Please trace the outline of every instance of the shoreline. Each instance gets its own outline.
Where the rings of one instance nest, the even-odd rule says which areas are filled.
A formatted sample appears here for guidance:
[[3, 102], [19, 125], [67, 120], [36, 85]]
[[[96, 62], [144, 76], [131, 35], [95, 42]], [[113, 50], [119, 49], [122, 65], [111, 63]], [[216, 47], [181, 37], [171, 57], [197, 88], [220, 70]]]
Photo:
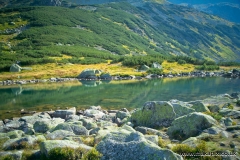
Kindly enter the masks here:
[[[240, 114], [240, 92], [230, 94], [218, 95], [201, 100], [184, 102], [179, 100], [161, 101], [154, 101], [146, 102], [141, 108], [129, 111], [125, 108], [117, 110], [107, 110], [103, 109], [99, 106], [91, 106], [84, 110], [77, 111], [75, 107], [63, 110], [62, 109], [51, 111], [37, 112], [27, 116], [25, 115], [17, 118], [0, 120], [0, 133], [1, 137], [0, 156], [14, 157], [14, 159], [20, 160], [24, 157], [29, 156], [35, 159], [39, 159], [43, 156], [50, 159], [56, 149], [62, 151], [59, 153], [65, 153], [72, 152], [77, 155], [79, 154], [77, 148], [83, 148], [87, 150], [84, 154], [91, 154], [92, 150], [96, 150], [100, 159], [108, 159], [107, 157], [118, 159], [121, 157], [127, 158], [137, 159], [139, 155], [132, 154], [139, 151], [144, 158], [154, 154], [154, 160], [161, 159], [162, 156], [167, 157], [171, 156], [174, 160], [182, 160], [184, 155], [180, 153], [189, 154], [197, 153], [198, 149], [205, 153], [211, 152], [211, 156], [219, 156], [223, 157], [232, 156], [239, 158], [240, 149], [239, 146], [240, 142], [239, 138]], [[127, 152], [130, 148], [132, 152]], [[124, 148], [120, 148], [124, 145]], [[143, 144], [145, 149], [143, 150]]]
[[175, 78], [194, 77], [217, 77], [236, 78], [240, 78], [240, 71], [236, 69], [231, 72], [215, 71], [197, 71], [185, 73], [177, 74], [170, 74], [172, 73], [159, 75], [155, 74], [149, 74], [146, 76], [134, 76], [130, 75], [124, 76], [112, 76], [109, 78], [101, 78], [99, 77], [91, 79], [87, 78], [78, 78], [74, 77], [70, 78], [64, 78], [54, 77], [47, 79], [42, 79], [22, 80], [8, 80], [0, 81], [0, 86], [5, 86], [19, 84], [17, 85], [33, 84], [44, 83], [63, 82], [83, 81], [110, 81], [129, 80], [143, 80], [150, 79], [169, 78]]

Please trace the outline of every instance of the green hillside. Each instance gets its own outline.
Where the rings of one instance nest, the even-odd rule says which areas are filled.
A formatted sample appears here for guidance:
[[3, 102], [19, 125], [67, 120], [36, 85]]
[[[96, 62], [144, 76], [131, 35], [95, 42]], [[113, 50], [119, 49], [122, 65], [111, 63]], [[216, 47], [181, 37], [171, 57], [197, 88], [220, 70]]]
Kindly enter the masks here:
[[[133, 62], [133, 65], [139, 62], [139, 59], [141, 63], [156, 61], [160, 62], [165, 59], [172, 59], [176, 60], [175, 56], [190, 56], [199, 59], [223, 60], [227, 61], [240, 59], [240, 26], [211, 15], [196, 11], [197, 10], [175, 5], [165, 5], [153, 2], [142, 2], [141, 5], [135, 6], [125, 2], [113, 3], [91, 6], [73, 6], [69, 8], [63, 7], [36, 7], [30, 7], [4, 8], [0, 10], [0, 70], [7, 70], [12, 63], [16, 61], [21, 61], [21, 65], [29, 65], [45, 63], [68, 63], [91, 64], [105, 62], [108, 60], [113, 60], [113, 62], [126, 61], [135, 56], [138, 62]], [[63, 58], [64, 54], [73, 58]], [[52, 57], [63, 57], [58, 59]]]

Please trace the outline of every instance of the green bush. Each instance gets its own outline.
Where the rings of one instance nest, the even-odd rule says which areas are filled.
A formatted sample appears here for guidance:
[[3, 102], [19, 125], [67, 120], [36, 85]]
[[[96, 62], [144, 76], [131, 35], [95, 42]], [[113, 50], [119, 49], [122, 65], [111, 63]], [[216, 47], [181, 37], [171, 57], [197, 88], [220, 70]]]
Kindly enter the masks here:
[[211, 116], [218, 121], [220, 121], [222, 117], [222, 115], [218, 113], [214, 113], [207, 111], [209, 112], [205, 112], [203, 113]]
[[93, 148], [83, 156], [83, 160], [100, 160], [100, 159], [102, 155], [94, 148]]
[[163, 70], [161, 69], [155, 68], [151, 68], [147, 70], [147, 73], [151, 74], [155, 74], [159, 75], [163, 74]]
[[186, 64], [186, 61], [185, 60], [179, 59], [178, 62], [178, 64]]

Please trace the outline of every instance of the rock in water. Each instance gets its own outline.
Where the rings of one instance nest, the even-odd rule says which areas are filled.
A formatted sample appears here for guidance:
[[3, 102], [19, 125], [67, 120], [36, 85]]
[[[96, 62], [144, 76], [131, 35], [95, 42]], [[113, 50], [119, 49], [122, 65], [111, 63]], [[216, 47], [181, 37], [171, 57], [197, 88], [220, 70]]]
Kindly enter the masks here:
[[102, 158], [100, 159], [105, 160], [125, 160], [129, 159], [135, 160], [133, 159], [142, 160], [165, 160], [163, 159], [170, 160], [179, 160], [183, 158], [179, 155], [167, 149], [163, 149], [159, 147], [155, 144], [149, 141], [139, 132], [129, 131], [131, 130], [129, 130], [122, 129], [117, 131], [109, 133], [102, 141], [98, 144], [96, 148], [99, 152], [103, 154]]
[[176, 118], [176, 114], [173, 107], [169, 102], [161, 101], [153, 101], [151, 102], [147, 102], [145, 103], [143, 108], [136, 111], [132, 113], [131, 121], [135, 126], [139, 126], [154, 127], [152, 128], [163, 126], [169, 126], [174, 119]]
[[173, 121], [171, 126], [168, 129], [167, 133], [170, 137], [171, 138], [182, 139], [186, 139], [190, 137], [193, 137], [198, 135], [205, 129], [212, 127], [212, 126], [217, 124], [217, 121], [210, 116], [202, 113], [196, 112], [194, 112], [189, 114], [178, 118]]

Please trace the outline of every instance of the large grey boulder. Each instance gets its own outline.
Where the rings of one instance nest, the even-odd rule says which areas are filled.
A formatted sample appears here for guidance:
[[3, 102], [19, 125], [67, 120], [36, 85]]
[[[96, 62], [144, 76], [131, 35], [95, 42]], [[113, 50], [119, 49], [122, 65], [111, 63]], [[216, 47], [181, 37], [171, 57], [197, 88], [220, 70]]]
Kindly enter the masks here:
[[68, 118], [68, 116], [72, 115], [76, 115], [76, 108], [75, 107], [65, 110], [57, 110], [51, 115], [55, 118], [60, 118], [64, 119]]
[[236, 119], [240, 118], [240, 111], [235, 110], [226, 108], [224, 108], [220, 110], [219, 113], [224, 116], [227, 117], [231, 117], [235, 119]]
[[15, 160], [21, 160], [22, 159], [22, 155], [23, 151], [12, 151], [14, 152], [6, 151], [0, 151], [0, 158], [4, 159], [4, 157], [9, 157], [5, 159], [10, 159], [10, 157]]
[[7, 137], [11, 139], [19, 138], [23, 136], [24, 134], [24, 132], [20, 130], [13, 130], [15, 131], [11, 131], [6, 133], [0, 133], [0, 137], [2, 138]]
[[10, 68], [10, 72], [21, 72], [22, 67], [21, 67], [17, 64], [12, 64]]
[[91, 117], [91, 118], [100, 119], [104, 116], [106, 115], [101, 111], [93, 109], [88, 109], [84, 111], [84, 116]]
[[108, 159], [114, 160], [133, 159], [144, 160], [148, 160], [150, 159], [155, 160], [164, 159], [179, 160], [183, 158], [180, 155], [176, 154], [170, 150], [161, 148], [154, 143], [148, 140], [144, 137], [144, 135], [139, 132], [134, 132], [134, 130], [129, 128], [132, 128], [130, 127], [124, 126], [124, 128], [121, 128], [117, 130], [106, 135], [104, 139], [96, 146], [96, 149], [104, 155], [101, 158], [101, 160], [110, 160]]
[[91, 69], [85, 69], [85, 70], [81, 72], [77, 78], [82, 79], [97, 79], [97, 74], [101, 74], [102, 71], [101, 70]]
[[139, 109], [132, 113], [131, 120], [131, 122], [136, 126], [140, 126], [153, 127], [158, 127], [165, 126], [165, 127], [169, 126], [176, 117], [176, 112], [175, 114], [174, 108], [169, 102], [163, 101], [154, 101], [150, 102], [147, 102], [145, 103], [143, 108], [141, 109]]
[[10, 139], [3, 144], [4, 151], [5, 150], [12, 150], [24, 148], [25, 143], [26, 144], [29, 145], [33, 145], [37, 140], [38, 139], [34, 136], [26, 136], [24, 137], [12, 139]]
[[93, 148], [84, 144], [79, 144], [79, 143], [67, 140], [46, 140], [48, 141], [41, 142], [40, 145], [40, 149], [41, 153], [46, 155], [47, 156], [48, 156], [50, 151], [55, 148], [62, 148], [66, 147], [75, 149], [80, 147], [87, 150], [91, 150]]
[[28, 123], [33, 125], [36, 121], [41, 121], [50, 120], [51, 119], [50, 115], [46, 114], [42, 114], [44, 115], [39, 115], [25, 116], [20, 118], [19, 121], [21, 122]]
[[192, 106], [191, 108], [195, 109], [196, 112], [210, 112], [206, 105], [203, 103], [199, 101], [196, 101], [188, 103], [193, 105]]
[[187, 103], [176, 100], [171, 100], [170, 103], [173, 107], [174, 111], [176, 114], [176, 118], [181, 116], [186, 115], [190, 113], [195, 112], [195, 109], [191, 108], [190, 109], [191, 105], [187, 104]]
[[78, 124], [70, 123], [60, 123], [62, 124], [58, 124], [56, 127], [51, 130], [51, 132], [59, 130], [63, 130], [71, 132], [77, 135], [88, 135], [88, 130], [86, 129], [87, 128], [83, 126]]
[[203, 130], [211, 127], [215, 125], [217, 125], [217, 121], [210, 116], [199, 112], [194, 112], [189, 114], [178, 118], [173, 121], [171, 126], [168, 129], [167, 133], [170, 137], [171, 138], [181, 139], [185, 139], [199, 135]]
[[46, 136], [47, 139], [54, 140], [59, 140], [64, 138], [68, 136], [74, 136], [76, 135], [72, 132], [64, 130], [57, 130], [51, 133], [48, 133]]
[[45, 133], [51, 129], [55, 127], [59, 124], [63, 123], [64, 121], [63, 119], [59, 118], [54, 118], [52, 119], [45, 119], [38, 121], [35, 122], [33, 126], [34, 130], [39, 133]]
[[161, 131], [155, 129], [139, 126], [134, 129], [139, 132], [140, 132], [145, 135], [146, 134], [152, 135], [156, 135], [162, 137], [164, 139], [165, 139], [169, 138], [167, 134]]

